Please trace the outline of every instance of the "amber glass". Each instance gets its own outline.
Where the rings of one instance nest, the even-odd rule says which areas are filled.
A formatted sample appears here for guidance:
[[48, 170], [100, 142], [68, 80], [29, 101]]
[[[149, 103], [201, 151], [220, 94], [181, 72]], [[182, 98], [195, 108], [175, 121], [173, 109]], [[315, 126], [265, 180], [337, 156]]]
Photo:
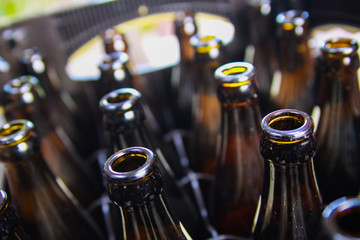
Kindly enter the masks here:
[[177, 12], [175, 16], [174, 27], [175, 34], [179, 42], [180, 58], [180, 62], [171, 69], [171, 88], [172, 110], [175, 122], [177, 128], [189, 129], [191, 125], [192, 99], [194, 91], [194, 77], [195, 71], [193, 63], [194, 63], [194, 47], [190, 43], [190, 38], [197, 33], [197, 26], [195, 20], [195, 14], [192, 12]]
[[177, 162], [169, 157], [162, 149], [156, 141], [148, 127], [145, 114], [142, 107], [141, 96], [140, 92], [131, 88], [122, 88], [113, 91], [103, 97], [100, 103], [100, 107], [104, 114], [104, 126], [106, 137], [112, 149], [112, 153], [129, 147], [139, 146], [148, 148], [159, 156], [158, 166], [163, 176], [164, 182], [164, 191], [178, 217], [182, 220], [184, 225], [189, 231], [192, 234], [200, 239], [205, 232], [202, 226], [202, 220], [198, 212], [187, 193], [179, 185], [176, 180], [177, 172], [182, 170], [181, 165]]
[[3, 88], [3, 92], [5, 112], [6, 117], [10, 120], [23, 118], [32, 121], [36, 127], [41, 143], [41, 150], [47, 163], [52, 171], [56, 176], [61, 178], [83, 207], [87, 207], [101, 195], [102, 189], [101, 182], [96, 179], [93, 175], [89, 165], [85, 162], [74, 148], [71, 141], [66, 134], [63, 128], [57, 125], [49, 112], [49, 107], [45, 93], [39, 85], [36, 77], [30, 76], [22, 76], [6, 83]]
[[342, 197], [332, 202], [327, 206], [323, 212], [322, 217], [322, 221], [326, 238], [323, 239], [332, 240], [360, 240], [360, 230], [359, 226], [360, 222], [360, 198], [352, 198]]
[[20, 222], [19, 216], [18, 215], [15, 209], [10, 202], [7, 196], [7, 194], [4, 190], [0, 190], [0, 235], [1, 239], [5, 240], [28, 240], [30, 239], [24, 229]]
[[195, 49], [195, 61], [194, 65], [196, 70], [194, 81], [194, 88], [192, 118], [192, 131], [189, 143], [189, 158], [191, 167], [196, 171], [213, 174], [215, 169], [216, 161], [216, 152], [217, 140], [220, 129], [221, 113], [220, 108], [220, 104], [217, 98], [216, 91], [216, 82], [214, 78], [214, 71], [223, 64], [224, 59], [224, 55], [221, 41], [214, 36], [205, 36], [195, 35], [191, 37], [190, 41]]
[[217, 94], [221, 104], [221, 110], [222, 114], [221, 123], [221, 143], [220, 152], [217, 162], [215, 173], [215, 178], [212, 184], [210, 200], [210, 215], [215, 227], [220, 234], [231, 234], [246, 237], [250, 237], [252, 224], [262, 187], [263, 177], [263, 161], [259, 150], [260, 134], [261, 130], [260, 126], [261, 118], [257, 100], [257, 84], [255, 78], [255, 70], [252, 64], [241, 62], [234, 62], [223, 65], [215, 71], [215, 77], [217, 80]]
[[40, 143], [36, 135], [32, 122], [25, 120], [14, 120], [3, 125], [0, 130], [0, 161], [4, 164], [9, 185], [12, 202], [16, 208], [26, 231], [29, 235], [31, 239], [37, 239], [41, 240], [56, 239], [62, 240], [69, 239], [101, 239], [101, 234], [97, 231], [97, 227], [86, 212], [72, 199], [72, 195], [67, 189], [60, 179], [58, 179], [52, 174], [44, 160], [40, 151]]
[[264, 117], [261, 124], [262, 129], [262, 133], [260, 141], [260, 151], [264, 159], [265, 168], [263, 189], [260, 200], [256, 218], [256, 222], [253, 235], [253, 239], [270, 239], [274, 240], [279, 239], [283, 240], [292, 239], [311, 239], [315, 240], [319, 239], [320, 234], [322, 206], [321, 196], [319, 192], [313, 167], [313, 157], [315, 153], [316, 146], [315, 137], [313, 131], [314, 126], [312, 120], [308, 114], [297, 110], [283, 109], [271, 113]]
[[309, 41], [309, 13], [305, 11], [300, 11], [290, 10], [277, 15], [276, 19], [277, 27], [278, 56], [279, 66], [279, 72], [273, 79], [271, 89], [271, 98], [274, 103], [274, 109], [285, 108], [292, 108], [307, 112], [309, 114], [311, 113], [313, 106], [312, 88], [314, 76], [314, 60], [311, 53], [308, 41]]
[[129, 53], [128, 52], [128, 45], [125, 38], [125, 35], [120, 32], [114, 28], [109, 28], [104, 31], [101, 36], [102, 36], [104, 47], [105, 53], [108, 54], [119, 52]]
[[104, 176], [107, 181], [108, 194], [111, 200], [120, 207], [123, 215], [123, 225], [124, 239], [143, 240], [152, 239], [156, 240], [179, 239], [191, 239], [185, 229], [170, 209], [163, 193], [163, 181], [159, 170], [157, 167], [155, 155], [148, 149], [140, 147], [130, 147], [117, 152], [110, 157], [106, 162], [104, 168]]
[[320, 90], [318, 104], [320, 108], [320, 117], [316, 133], [318, 141], [318, 148], [314, 163], [320, 190], [323, 196], [324, 203], [328, 204], [332, 201], [344, 196], [354, 196], [358, 194], [360, 189], [360, 140], [359, 136], [360, 126], [360, 100], [357, 71], [359, 67], [358, 44], [355, 40], [349, 39], [333, 39], [326, 42], [321, 49], [322, 54], [319, 58], [319, 74]]
[[270, 96], [270, 87], [275, 70], [278, 69], [274, 42], [275, 34], [272, 30], [273, 27], [271, 14], [273, 10], [271, 7], [271, 0], [247, 0], [246, 3], [248, 27], [249, 44], [246, 49], [244, 60], [250, 63], [252, 63], [257, 70], [257, 79], [259, 84], [259, 88], [258, 92], [260, 96], [258, 101], [262, 112], [266, 114], [271, 110], [271, 105], [269, 100]]

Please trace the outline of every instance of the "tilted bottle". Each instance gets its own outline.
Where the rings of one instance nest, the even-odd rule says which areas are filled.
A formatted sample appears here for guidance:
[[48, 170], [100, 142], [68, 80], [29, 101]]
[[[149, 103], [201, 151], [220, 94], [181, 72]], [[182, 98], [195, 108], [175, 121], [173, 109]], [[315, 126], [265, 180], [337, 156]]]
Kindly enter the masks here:
[[8, 199], [7, 194], [4, 190], [0, 190], [0, 238], [3, 240], [30, 240], [21, 223], [18, 215], [15, 209]]
[[332, 201], [344, 196], [356, 196], [360, 190], [360, 139], [359, 135], [360, 127], [360, 97], [357, 72], [359, 67], [358, 44], [354, 39], [333, 39], [326, 42], [321, 49], [321, 55], [318, 60], [319, 78], [320, 90], [318, 104], [320, 111], [320, 116], [317, 127], [316, 134], [318, 141], [318, 148], [314, 163], [320, 190], [323, 196], [324, 203], [328, 204]]
[[189, 155], [190, 165], [196, 172], [204, 172], [212, 174], [214, 173], [216, 162], [216, 151], [218, 135], [220, 131], [220, 124], [221, 118], [220, 105], [216, 93], [216, 82], [214, 78], [214, 71], [223, 64], [225, 57], [220, 39], [214, 36], [207, 36], [193, 35], [190, 40], [195, 49], [195, 61], [194, 65], [196, 73], [194, 80], [193, 108], [192, 113], [192, 123], [191, 132], [188, 150], [189, 150]]
[[253, 234], [253, 240], [266, 239], [279, 239], [284, 240], [291, 239], [314, 240], [319, 239], [321, 223], [322, 203], [321, 196], [319, 192], [313, 167], [313, 158], [316, 147], [315, 136], [313, 132], [314, 125], [312, 120], [309, 115], [299, 110], [287, 109], [282, 109], [273, 112], [264, 117], [261, 124], [262, 132], [260, 143], [260, 151], [264, 159], [264, 181], [263, 188], [255, 220], [256, 222]]
[[162, 174], [164, 181], [164, 191], [178, 217], [182, 220], [184, 225], [193, 236], [199, 238], [206, 234], [199, 213], [195, 207], [187, 193], [179, 185], [176, 180], [177, 175], [182, 175], [185, 173], [175, 173], [181, 171], [181, 165], [168, 155], [159, 145], [149, 129], [145, 114], [142, 107], [141, 97], [141, 93], [135, 89], [131, 88], [122, 88], [113, 91], [104, 96], [100, 102], [100, 107], [104, 114], [104, 127], [106, 138], [110, 144], [112, 152], [115, 152], [125, 148], [139, 146], [148, 148], [159, 156], [158, 166]]
[[12, 202], [16, 208], [26, 231], [29, 235], [31, 239], [37, 239], [41, 240], [56, 239], [62, 240], [69, 239], [101, 239], [101, 233], [97, 232], [97, 227], [86, 212], [71, 198], [71, 194], [61, 182], [52, 174], [44, 160], [40, 150], [40, 143], [35, 132], [33, 123], [27, 120], [20, 119], [11, 121], [3, 125], [0, 129], [0, 161], [4, 164], [9, 185]]
[[174, 26], [174, 31], [179, 43], [180, 62], [171, 69], [171, 89], [172, 109], [176, 126], [177, 128], [184, 129], [190, 129], [191, 125], [192, 101], [194, 90], [194, 81], [196, 80], [194, 77], [195, 72], [194, 63], [194, 48], [190, 42], [190, 38], [197, 33], [197, 26], [195, 20], [195, 14], [192, 12], [177, 12], [175, 17]]
[[102, 189], [100, 173], [98, 173], [99, 180], [98, 182], [90, 166], [77, 153], [63, 129], [59, 126], [55, 125], [53, 120], [50, 115], [48, 106], [45, 97], [45, 93], [39, 84], [37, 77], [29, 76], [24, 76], [8, 81], [3, 87], [3, 93], [5, 114], [8, 120], [19, 119], [21, 118], [30, 120], [35, 124], [41, 143], [41, 149], [45, 159], [51, 170], [56, 176], [61, 178], [83, 207], [87, 207], [101, 195]]
[[286, 108], [291, 108], [300, 110], [311, 114], [312, 109], [314, 104], [314, 100], [312, 96], [312, 87], [314, 83], [314, 58], [312, 57], [309, 45], [309, 13], [305, 11], [290, 10], [279, 14], [276, 17], [277, 28], [278, 58], [279, 71], [274, 75], [271, 86], [270, 95], [274, 105], [273, 109]]
[[123, 217], [123, 225], [124, 239], [140, 240], [179, 239], [191, 239], [183, 226], [172, 212], [168, 205], [166, 197], [163, 191], [163, 182], [160, 171], [157, 166], [155, 156], [153, 152], [146, 148], [138, 147], [130, 147], [117, 152], [110, 157], [106, 162], [104, 166], [104, 176], [107, 181], [108, 194], [111, 200], [120, 207]]
[[214, 226], [220, 234], [231, 234], [246, 237], [250, 237], [252, 228], [252, 224], [255, 214], [260, 194], [262, 189], [264, 165], [259, 149], [260, 136], [261, 130], [260, 126], [261, 118], [257, 100], [257, 83], [255, 77], [255, 69], [253, 65], [245, 62], [234, 62], [223, 65], [215, 71], [215, 77], [217, 80], [217, 95], [221, 104], [221, 110], [222, 114], [221, 123], [221, 145], [216, 167], [214, 181], [212, 182], [209, 211]]
[[324, 210], [322, 216], [322, 220], [324, 231], [324, 237], [321, 239], [332, 240], [360, 240], [360, 198], [356, 197], [351, 198], [343, 197], [330, 203]]

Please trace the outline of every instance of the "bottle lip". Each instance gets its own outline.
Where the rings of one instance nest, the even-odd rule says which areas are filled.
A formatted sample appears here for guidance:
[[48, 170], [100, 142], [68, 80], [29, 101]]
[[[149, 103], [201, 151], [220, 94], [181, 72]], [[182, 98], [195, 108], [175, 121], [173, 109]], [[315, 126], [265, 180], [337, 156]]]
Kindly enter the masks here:
[[215, 78], [216, 78], [218, 83], [229, 87], [239, 87], [250, 83], [250, 82], [255, 76], [255, 69], [253, 65], [249, 63], [245, 62], [232, 62], [223, 65], [216, 69], [214, 73]]
[[[355, 207], [356, 208], [360, 209], [360, 198], [356, 197], [342, 197], [340, 198], [335, 200], [326, 206], [322, 213], [323, 223], [325, 224], [327, 231], [334, 235], [335, 234], [339, 234], [339, 233], [345, 236], [349, 236], [349, 233], [344, 232], [343, 230], [339, 228], [337, 223], [338, 219], [338, 216], [343, 216], [344, 211], [350, 210], [351, 209]], [[360, 239], [359, 236], [353, 236], [355, 237], [350, 239]]]
[[3, 89], [4, 92], [8, 94], [14, 95], [18, 94], [22, 94], [30, 91], [32, 87], [38, 85], [38, 80], [35, 76], [29, 75], [24, 75], [17, 78], [10, 80], [4, 84]]
[[133, 88], [121, 88], [114, 90], [102, 97], [99, 104], [100, 105], [100, 109], [105, 112], [111, 112], [126, 111], [130, 110], [141, 97], [141, 93], [137, 90]]
[[98, 68], [102, 71], [113, 70], [121, 69], [123, 66], [123, 65], [127, 63], [129, 59], [129, 55], [127, 53], [123, 52], [113, 52], [115, 53], [110, 53], [106, 54], [103, 60], [98, 64]]
[[0, 145], [5, 146], [11, 146], [18, 143], [23, 141], [32, 135], [32, 133], [34, 129], [34, 125], [31, 121], [23, 119], [16, 119], [18, 120], [13, 120], [8, 122], [4, 124], [0, 127]]
[[[313, 122], [311, 118], [307, 113], [294, 109], [281, 109], [270, 113], [265, 116], [261, 122], [261, 126], [263, 134], [270, 140], [279, 141], [285, 144], [288, 143], [292, 143], [297, 142], [306, 138], [313, 134], [314, 127]], [[297, 122], [300, 124], [292, 129], [288, 129], [284, 130], [274, 128], [271, 125], [279, 121], [285, 121], [290, 119], [299, 121]]]
[[190, 39], [190, 44], [195, 48], [198, 53], [208, 53], [213, 49], [219, 49], [221, 44], [221, 40], [215, 36], [213, 35], [206, 35], [194, 34]]
[[356, 54], [358, 49], [358, 43], [355, 39], [347, 38], [333, 38], [328, 40], [327, 40], [321, 48], [321, 51], [325, 54], [343, 55], [346, 56], [354, 54]]
[[[142, 147], [130, 147], [121, 150], [115, 153], [105, 162], [104, 167], [104, 173], [107, 178], [111, 180], [115, 181], [119, 183], [128, 183], [136, 181], [146, 177], [149, 173], [153, 171], [155, 166], [155, 157], [154, 153], [150, 150], [146, 148]], [[122, 161], [126, 160], [126, 156], [130, 157], [134, 157], [140, 155], [145, 158], [145, 162], [133, 170], [127, 171], [118, 171], [114, 169], [114, 165], [116, 165], [120, 159], [121, 163]]]
[[279, 13], [276, 17], [276, 22], [283, 25], [285, 24], [289, 24], [297, 26], [303, 26], [306, 24], [307, 20], [309, 17], [309, 12], [300, 10], [289, 10]]

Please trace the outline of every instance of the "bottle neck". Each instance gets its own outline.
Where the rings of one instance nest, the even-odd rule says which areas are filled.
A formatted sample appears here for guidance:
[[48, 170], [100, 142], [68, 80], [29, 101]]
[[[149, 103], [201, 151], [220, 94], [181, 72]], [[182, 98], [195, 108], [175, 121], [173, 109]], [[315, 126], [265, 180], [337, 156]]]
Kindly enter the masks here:
[[123, 227], [124, 231], [124, 239], [132, 239], [136, 240], [145, 239], [155, 239], [159, 240], [172, 239], [190, 239], [190, 238], [180, 222], [172, 215], [171, 215], [166, 202], [161, 193], [151, 201], [143, 205], [137, 206], [124, 207], [120, 207], [124, 217]]

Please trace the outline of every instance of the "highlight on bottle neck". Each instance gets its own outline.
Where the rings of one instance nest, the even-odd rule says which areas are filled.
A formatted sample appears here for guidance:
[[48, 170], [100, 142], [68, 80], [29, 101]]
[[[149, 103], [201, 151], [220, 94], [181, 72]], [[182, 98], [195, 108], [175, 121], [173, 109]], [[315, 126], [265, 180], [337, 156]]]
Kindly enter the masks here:
[[131, 88], [120, 88], [115, 90], [114, 90], [104, 96], [100, 101], [99, 106], [100, 104], [100, 109], [104, 112], [125, 112], [129, 111], [134, 108], [134, 107], [137, 103], [141, 97], [141, 93], [135, 89]]
[[41, 74], [45, 72], [46, 68], [45, 62], [44, 61], [43, 56], [38, 48], [34, 47], [33, 48], [29, 48], [24, 50], [22, 54], [21, 59], [22, 64], [24, 64], [28, 71], [30, 71], [31, 74]]
[[106, 162], [103, 170], [104, 176], [107, 181], [107, 188], [110, 199], [120, 206], [127, 206], [142, 205], [153, 200], [155, 198], [163, 192], [163, 185], [161, 181], [159, 170], [156, 164], [155, 154], [149, 149], [142, 147], [130, 147], [121, 150], [113, 154]]
[[290, 10], [288, 11], [282, 12], [277, 15], [276, 20], [277, 25], [279, 26], [282, 31], [286, 31], [286, 32], [290, 31], [295, 33], [297, 36], [301, 36], [306, 30], [307, 32], [307, 27], [309, 15], [310, 14], [306, 11], [294, 10]]
[[223, 65], [216, 69], [214, 75], [217, 82], [217, 95], [219, 99], [222, 103], [228, 104], [235, 103], [240, 103], [248, 101], [253, 98], [257, 98], [257, 83], [255, 77], [256, 74], [254, 66], [252, 64], [245, 62], [232, 62]]
[[261, 125], [262, 130], [260, 148], [261, 153], [265, 159], [269, 159], [277, 162], [281, 164], [297, 164], [308, 161], [314, 156], [316, 145], [315, 147], [314, 125], [312, 119], [307, 113], [293, 109], [281, 109], [270, 113], [263, 118]]
[[13, 120], [4, 124], [0, 128], [0, 161], [21, 161], [31, 156], [36, 152], [40, 151], [40, 142], [36, 136], [34, 128], [34, 124], [30, 121], [23, 119], [16, 119], [18, 120]]
[[325, 232], [335, 239], [344, 239], [342, 240], [351, 239], [360, 239], [360, 230], [359, 226], [360, 220], [360, 198], [356, 198], [354, 197], [350, 198], [346, 197], [341, 198], [336, 200], [329, 204], [324, 210], [322, 216], [323, 225]]
[[200, 36], [199, 34], [195, 34], [190, 38], [190, 42], [191, 44], [195, 49], [195, 51], [199, 54], [206, 54], [210, 56], [212, 58], [216, 58], [218, 57], [220, 53], [221, 41], [220, 39], [212, 35]]
[[5, 191], [4, 190], [0, 190], [0, 214], [2, 214], [7, 208], [9, 203], [7, 195]]

